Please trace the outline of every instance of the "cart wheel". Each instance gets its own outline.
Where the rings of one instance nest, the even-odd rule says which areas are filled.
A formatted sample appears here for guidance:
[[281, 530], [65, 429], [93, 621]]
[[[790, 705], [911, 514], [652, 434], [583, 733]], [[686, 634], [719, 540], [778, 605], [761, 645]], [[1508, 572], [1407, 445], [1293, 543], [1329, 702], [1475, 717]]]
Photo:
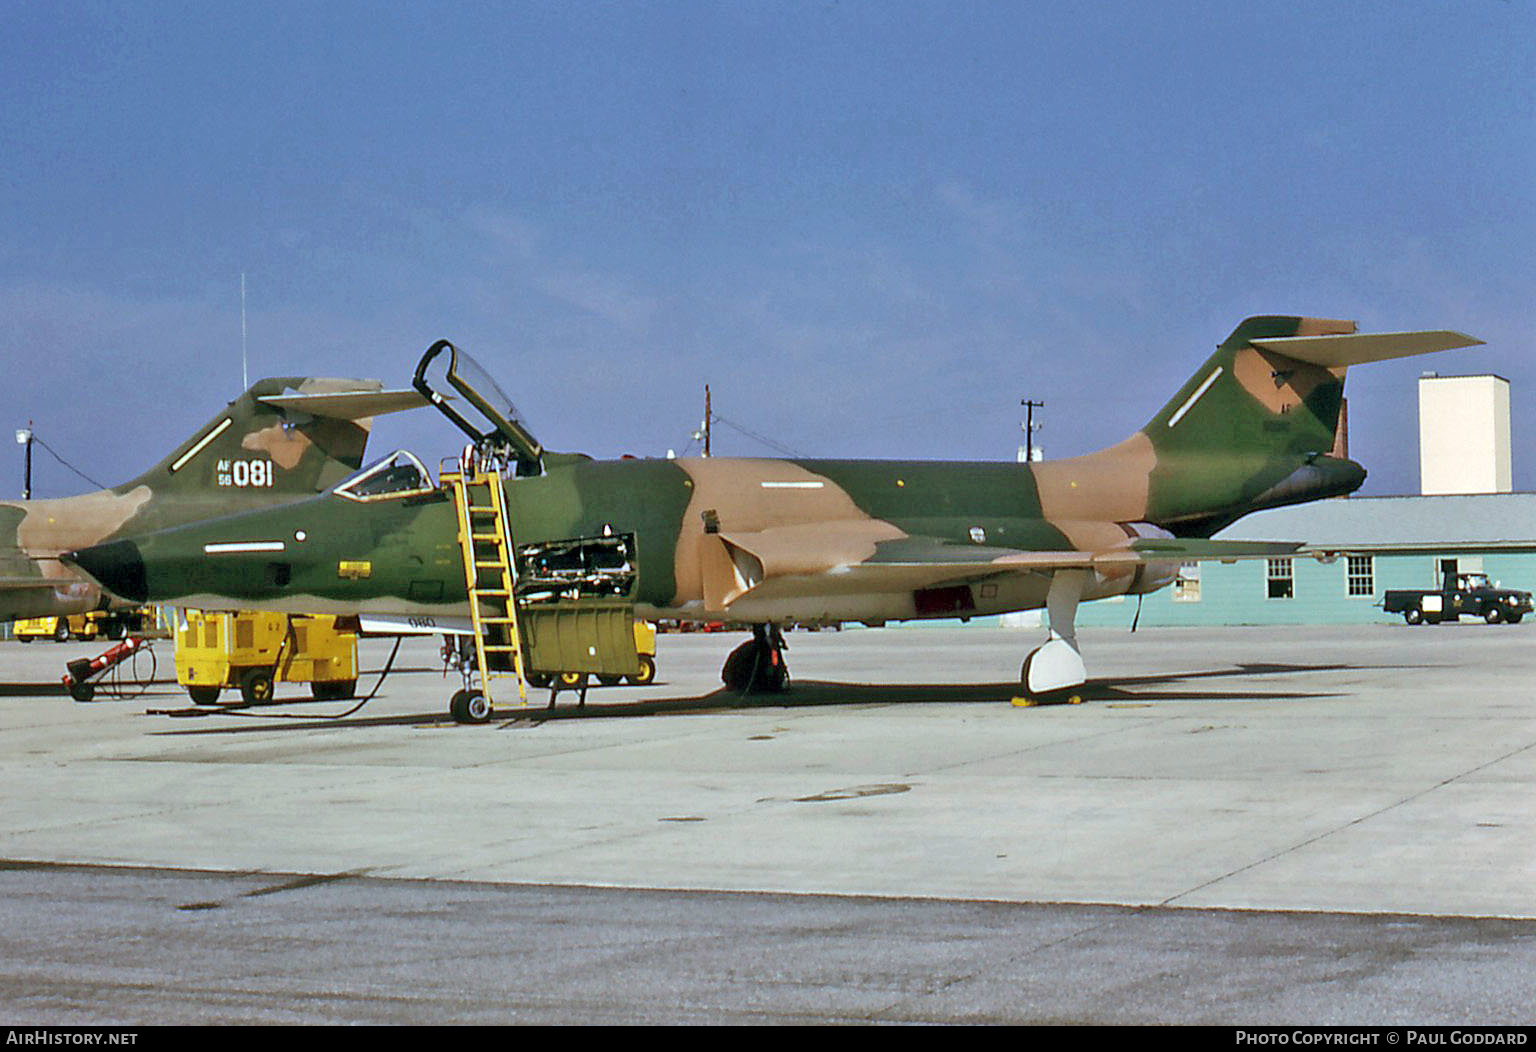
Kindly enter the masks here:
[[450, 713], [455, 722], [467, 724], [485, 723], [490, 719], [491, 705], [480, 690], [460, 690], [453, 695], [450, 702]]
[[641, 686], [648, 685], [654, 681], [656, 673], [656, 667], [654, 659], [648, 655], [640, 655], [639, 660], [640, 668], [637, 674], [626, 677], [630, 685]]
[[56, 626], [52, 635], [53, 641], [61, 643], [66, 642], [69, 638], [69, 628], [66, 620], [61, 618]]
[[348, 681], [317, 681], [312, 684], [312, 691], [315, 699], [325, 701], [346, 700], [355, 697], [356, 680]]
[[94, 685], [87, 681], [69, 683], [68, 690], [71, 696], [78, 702], [90, 702], [95, 694]]
[[219, 686], [188, 686], [187, 690], [191, 699], [195, 704], [204, 705], [212, 705], [217, 704], [221, 691]]
[[597, 674], [596, 678], [601, 685], [609, 687], [616, 686], [620, 684], [624, 678], [622, 675]]
[[552, 681], [552, 675], [546, 672], [525, 672], [525, 681], [531, 686], [540, 689], [548, 687]]
[[274, 682], [271, 670], [263, 668], [251, 668], [242, 673], [240, 680], [240, 689], [243, 700], [250, 705], [268, 701], [273, 697]]
[[558, 681], [561, 688], [566, 689], [579, 689], [586, 684], [587, 674], [583, 672], [561, 672], [558, 677]]

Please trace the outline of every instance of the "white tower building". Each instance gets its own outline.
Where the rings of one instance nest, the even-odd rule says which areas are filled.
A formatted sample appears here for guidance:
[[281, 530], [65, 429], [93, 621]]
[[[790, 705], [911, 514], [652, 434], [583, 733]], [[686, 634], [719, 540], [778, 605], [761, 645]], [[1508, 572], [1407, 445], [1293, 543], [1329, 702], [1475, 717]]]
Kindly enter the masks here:
[[1420, 377], [1418, 388], [1420, 431], [1421, 493], [1425, 495], [1493, 493], [1506, 493], [1512, 490], [1509, 381], [1496, 375], [1453, 376], [1445, 377], [1429, 372]]

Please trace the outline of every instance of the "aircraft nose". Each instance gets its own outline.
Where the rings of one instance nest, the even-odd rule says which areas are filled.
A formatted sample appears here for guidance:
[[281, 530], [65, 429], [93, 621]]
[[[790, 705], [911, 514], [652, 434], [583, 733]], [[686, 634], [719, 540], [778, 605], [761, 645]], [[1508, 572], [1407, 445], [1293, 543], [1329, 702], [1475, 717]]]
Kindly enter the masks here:
[[62, 557], [63, 561], [78, 566], [111, 592], [129, 601], [144, 602], [148, 597], [145, 564], [139, 546], [132, 541], [122, 540], [66, 553]]

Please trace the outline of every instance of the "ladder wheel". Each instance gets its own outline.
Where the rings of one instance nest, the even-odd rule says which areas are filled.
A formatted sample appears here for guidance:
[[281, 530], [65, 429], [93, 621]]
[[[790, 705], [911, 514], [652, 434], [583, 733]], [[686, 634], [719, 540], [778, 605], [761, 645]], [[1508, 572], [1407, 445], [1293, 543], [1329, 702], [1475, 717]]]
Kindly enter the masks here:
[[460, 690], [453, 695], [450, 702], [450, 713], [456, 722], [467, 724], [478, 724], [488, 722], [491, 715], [491, 706], [482, 691], [476, 690]]

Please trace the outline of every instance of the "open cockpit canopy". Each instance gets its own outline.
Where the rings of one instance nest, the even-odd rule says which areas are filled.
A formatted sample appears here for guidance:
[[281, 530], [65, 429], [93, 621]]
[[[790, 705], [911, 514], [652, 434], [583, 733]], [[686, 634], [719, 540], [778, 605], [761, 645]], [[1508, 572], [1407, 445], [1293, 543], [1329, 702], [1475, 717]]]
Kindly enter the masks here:
[[519, 475], [539, 474], [542, 469], [543, 448], [526, 428], [515, 406], [478, 362], [446, 340], [439, 340], [430, 347], [419, 362], [412, 385], [479, 446], [502, 447], [516, 461]]

